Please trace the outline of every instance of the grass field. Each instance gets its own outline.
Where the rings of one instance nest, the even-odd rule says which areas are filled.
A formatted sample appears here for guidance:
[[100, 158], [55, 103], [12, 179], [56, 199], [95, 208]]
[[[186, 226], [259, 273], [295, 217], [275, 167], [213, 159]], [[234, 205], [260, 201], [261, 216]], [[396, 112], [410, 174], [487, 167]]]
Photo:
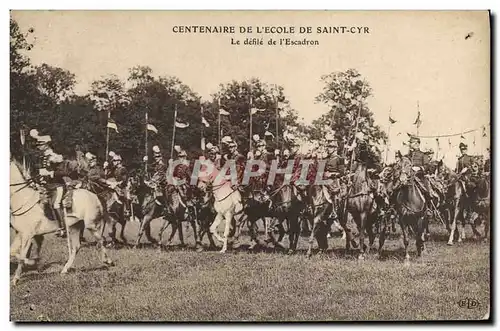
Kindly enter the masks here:
[[[306, 238], [302, 237], [299, 243], [300, 252], [292, 256], [270, 251], [254, 253], [241, 250], [223, 255], [216, 252], [197, 253], [191, 248], [170, 247], [163, 252], [148, 246], [135, 250], [124, 247], [110, 250], [116, 266], [106, 269], [100, 263], [93, 243], [85, 243], [77, 257], [74, 271], [64, 276], [59, 274], [67, 257], [66, 240], [47, 235], [42, 254], [41, 269], [26, 272], [17, 287], [11, 289], [11, 320], [16, 321], [265, 321], [342, 321], [365, 320], [445, 320], [482, 319], [488, 310], [490, 289], [489, 244], [470, 240], [451, 247], [446, 245], [445, 230], [437, 226], [432, 228], [433, 237], [427, 244], [422, 261], [416, 261], [413, 253], [411, 265], [405, 266], [402, 262], [402, 241], [396, 233], [386, 244], [382, 260], [376, 259], [374, 252], [364, 261], [357, 261], [352, 254], [344, 254], [344, 241], [340, 238], [330, 238], [330, 253], [305, 257]], [[472, 309], [460, 307], [459, 301], [467, 298], [477, 300], [479, 306]], [[134, 222], [127, 225], [127, 238], [134, 239], [138, 227]], [[185, 243], [193, 245], [192, 237], [188, 235]], [[152, 227], [157, 228], [160, 221], [155, 219]], [[415, 252], [414, 239], [410, 251]]]

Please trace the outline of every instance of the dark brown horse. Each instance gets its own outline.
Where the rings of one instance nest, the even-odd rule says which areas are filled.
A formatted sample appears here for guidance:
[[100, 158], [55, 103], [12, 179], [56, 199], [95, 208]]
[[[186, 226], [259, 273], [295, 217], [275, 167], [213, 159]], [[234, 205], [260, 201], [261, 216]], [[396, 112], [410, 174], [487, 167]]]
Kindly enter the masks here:
[[475, 160], [467, 173], [457, 175], [454, 179], [449, 189], [449, 194], [453, 197], [452, 204], [453, 217], [449, 232], [448, 245], [453, 245], [456, 230], [458, 233], [458, 241], [459, 243], [466, 239], [465, 234], [465, 229], [466, 222], [465, 212], [472, 219], [472, 215], [476, 214], [477, 218], [471, 221], [471, 225], [474, 235], [480, 239], [481, 235], [476, 227], [483, 221], [485, 222], [485, 233], [484, 238], [486, 239], [489, 231], [490, 217], [490, 183], [488, 178], [480, 172], [480, 164]]
[[272, 204], [271, 215], [277, 219], [277, 227], [279, 230], [279, 236], [276, 243], [271, 232], [270, 234], [271, 240], [277, 245], [281, 245], [281, 240], [283, 239], [285, 232], [283, 225], [284, 221], [286, 220], [287, 229], [289, 241], [289, 254], [293, 254], [296, 250], [300, 233], [299, 215], [303, 207], [302, 201], [299, 201], [293, 191], [293, 188], [291, 184], [282, 184], [271, 193]]
[[138, 247], [143, 234], [145, 234], [148, 241], [155, 245], [159, 243], [152, 237], [150, 224], [152, 220], [163, 216], [165, 206], [161, 204], [161, 202], [157, 200], [153, 192], [154, 190], [145, 184], [142, 176], [130, 177], [130, 187], [132, 198], [133, 214], [140, 219], [140, 225], [134, 248]]
[[185, 246], [183, 233], [182, 222], [184, 221], [188, 221], [192, 228], [195, 241], [195, 248], [198, 249], [201, 247], [201, 240], [199, 239], [196, 227], [196, 216], [194, 215], [196, 211], [194, 206], [187, 206], [186, 202], [181, 193], [181, 187], [176, 185], [168, 185], [166, 191], [166, 211], [160, 231], [159, 243], [161, 248], [162, 246], [163, 233], [170, 224], [172, 227], [172, 231], [167, 241], [167, 245], [170, 244], [175, 234], [179, 231], [179, 239], [181, 243], [181, 246]]
[[[370, 243], [366, 252], [367, 254], [373, 245], [375, 238], [373, 230], [373, 226], [376, 216], [374, 213], [374, 200], [373, 193], [370, 192], [370, 187], [366, 164], [362, 161], [358, 161], [353, 164], [354, 171], [353, 172], [352, 183], [349, 188], [346, 199], [346, 209], [352, 216], [357, 226], [359, 234], [359, 252], [358, 259], [363, 260], [365, 252], [364, 233], [366, 231], [369, 237], [369, 243]], [[350, 249], [352, 239], [352, 235], [351, 231], [347, 225], [347, 217], [341, 217], [341, 224], [346, 233], [346, 250]]]
[[402, 230], [405, 249], [405, 262], [409, 262], [410, 257], [408, 252], [410, 229], [416, 236], [417, 257], [420, 257], [424, 248], [425, 236], [428, 220], [426, 216], [426, 202], [422, 192], [417, 183], [415, 177], [415, 173], [412, 168], [412, 163], [410, 159], [406, 157], [402, 157], [400, 161], [393, 166], [393, 185], [395, 205], [399, 216], [399, 222]]

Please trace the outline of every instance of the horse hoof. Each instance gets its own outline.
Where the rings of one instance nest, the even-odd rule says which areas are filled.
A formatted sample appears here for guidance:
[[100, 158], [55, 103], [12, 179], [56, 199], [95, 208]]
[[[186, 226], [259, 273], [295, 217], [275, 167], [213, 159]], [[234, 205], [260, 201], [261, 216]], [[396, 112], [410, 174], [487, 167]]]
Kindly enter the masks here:
[[67, 269], [63, 269], [61, 272], [61, 275], [65, 275], [69, 272], [68, 271]]
[[359, 255], [358, 257], [358, 261], [359, 260], [361, 261], [365, 259], [364, 255]]
[[446, 244], [449, 246], [453, 246], [454, 244], [454, 243], [450, 241]]
[[226, 251], [226, 249], [223, 249], [219, 251], [220, 254], [224, 254]]
[[16, 286], [18, 281], [17, 277], [16, 279], [15, 277], [13, 280], [12, 278], [11, 284], [12, 286]]
[[115, 265], [113, 261], [109, 259], [110, 260], [106, 260], [105, 263], [104, 261], [105, 265], [109, 266], [113, 266]]
[[199, 253], [204, 251], [203, 247], [199, 246], [196, 250], [196, 252], [198, 252]]

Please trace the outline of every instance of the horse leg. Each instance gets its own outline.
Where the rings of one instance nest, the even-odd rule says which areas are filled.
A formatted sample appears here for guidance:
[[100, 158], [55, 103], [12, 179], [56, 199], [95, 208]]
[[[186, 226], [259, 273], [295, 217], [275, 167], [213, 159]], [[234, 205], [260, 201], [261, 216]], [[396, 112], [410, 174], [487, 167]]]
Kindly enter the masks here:
[[[409, 246], [409, 232], [408, 225], [403, 222], [401, 219], [400, 224], [403, 236], [404, 249], [405, 255], [404, 261], [405, 263], [409, 263], [410, 258], [408, 250]], [[404, 217], [403, 215], [402, 218]]]
[[457, 220], [460, 214], [461, 207], [459, 201], [456, 201], [453, 215], [453, 220], [451, 225], [451, 229], [448, 242], [447, 244], [449, 245], [453, 245], [454, 235], [455, 235], [455, 231], [457, 228]]
[[483, 216], [485, 217], [484, 223], [485, 221], [484, 228], [484, 239], [483, 239], [486, 243], [488, 240], [488, 238], [490, 230], [490, 216], [488, 212], [487, 215]]
[[423, 217], [420, 217], [417, 221], [417, 231], [416, 239], [417, 257], [421, 257], [424, 249], [425, 236], [425, 232], [428, 225], [423, 223], [428, 223], [427, 219], [424, 215]]
[[116, 234], [116, 227], [118, 222], [113, 218], [110, 218], [114, 220], [113, 221], [111, 226], [111, 230], [108, 234], [111, 239], [111, 244], [114, 245], [115, 245], [117, 241]]
[[102, 233], [104, 229], [104, 222], [101, 222], [96, 228], [92, 227], [88, 227], [87, 229], [91, 232], [92, 236], [96, 239], [97, 243], [98, 244], [96, 246], [98, 250], [100, 247], [100, 258], [101, 262], [107, 265], [113, 265], [113, 261], [109, 258], [107, 250], [104, 243], [104, 238]]
[[183, 219], [179, 218], [177, 223], [178, 225], [179, 237], [180, 243], [180, 247], [186, 247], [186, 245], [184, 241], [183, 230]]
[[226, 223], [225, 224], [224, 237], [223, 246], [220, 252], [220, 253], [224, 253], [227, 251], [228, 239], [230, 233], [231, 227], [231, 222], [233, 218], [233, 213], [230, 209], [229, 211], [227, 211], [224, 218]]
[[210, 232], [218, 241], [223, 242], [223, 238], [217, 233], [217, 228], [223, 219], [223, 216], [219, 213], [217, 213], [217, 214], [214, 221], [210, 227]]
[[68, 233], [67, 236], [69, 252], [69, 257], [67, 262], [63, 268], [60, 274], [66, 274], [74, 263], [77, 254], [80, 248], [80, 229], [79, 225], [83, 226], [82, 221], [80, 221], [72, 226], [68, 226], [67, 229]]
[[308, 257], [311, 257], [312, 253], [312, 248], [315, 236], [316, 236], [316, 234], [319, 223], [321, 220], [319, 216], [315, 216], [313, 221], [313, 225], [309, 239], [309, 244], [307, 254]]
[[32, 240], [33, 236], [31, 235], [27, 235], [25, 236], [20, 236], [20, 248], [18, 261], [18, 265], [14, 276], [11, 282], [12, 285], [15, 286], [19, 280], [21, 276], [25, 261], [27, 255], [32, 243]]
[[189, 222], [193, 231], [193, 234], [195, 242], [195, 248], [197, 251], [201, 251], [203, 250], [201, 242], [201, 240], [198, 235], [197, 228], [197, 223], [195, 219], [191, 217], [189, 218]]
[[382, 249], [385, 242], [386, 236], [386, 225], [384, 225], [381, 232], [380, 231], [379, 238], [379, 244], [378, 253], [378, 258], [380, 259], [382, 255]]
[[258, 235], [257, 218], [256, 220], [254, 215], [249, 215], [247, 220], [249, 233], [252, 243], [249, 248], [249, 250], [253, 250], [256, 246], [260, 245], [260, 242], [258, 238], [257, 239]]
[[150, 227], [150, 222], [152, 221], [152, 217], [151, 213], [147, 213], [144, 217], [140, 225], [137, 238], [135, 243], [134, 248], [138, 247], [143, 234], [146, 230], [146, 236], [150, 241], [154, 243], [155, 242], [153, 238], [151, 238]]
[[167, 245], [171, 245], [173, 239], [175, 235], [179, 229], [180, 226], [182, 226], [179, 221], [175, 220], [176, 221], [171, 221], [167, 222], [170, 223], [172, 227], [172, 231], [167, 241]]
[[[371, 222], [367, 222], [370, 223], [366, 225], [366, 229], [369, 239], [369, 244], [365, 253], [368, 257], [369, 251], [373, 248], [376, 236], [373, 230], [373, 223]], [[379, 232], [380, 234], [380, 231]]]
[[356, 212], [353, 216], [353, 217], [357, 226], [359, 235], [359, 245], [358, 260], [364, 260], [365, 249], [364, 238], [364, 224], [366, 217], [366, 213], [363, 212], [358, 214]]
[[289, 254], [292, 254], [296, 251], [299, 237], [300, 235], [300, 225], [297, 213], [289, 216], [290, 223], [289, 234]]
[[121, 223], [120, 240], [126, 245], [127, 245], [127, 241], [125, 237], [125, 232], [126, 222], [125, 219], [123, 223]]
[[166, 229], [170, 223], [166, 218], [162, 218], [162, 224], [159, 232], [158, 249], [161, 250], [162, 250], [163, 244], [163, 234]]
[[[33, 239], [34, 243], [36, 247], [32, 255], [28, 252], [27, 258], [25, 262], [27, 264], [36, 264], [40, 258], [40, 256], [42, 245], [44, 240], [44, 236], [42, 235], [35, 235]], [[34, 248], [32, 244], [30, 250], [32, 252]]]

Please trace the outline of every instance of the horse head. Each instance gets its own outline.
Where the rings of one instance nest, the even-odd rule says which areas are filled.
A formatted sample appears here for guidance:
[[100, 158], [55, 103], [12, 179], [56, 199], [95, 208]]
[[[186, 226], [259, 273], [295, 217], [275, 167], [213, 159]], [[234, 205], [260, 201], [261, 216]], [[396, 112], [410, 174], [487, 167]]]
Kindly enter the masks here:
[[412, 164], [411, 160], [407, 157], [402, 157], [399, 162], [395, 163], [393, 170], [393, 183], [395, 188], [403, 186], [407, 186], [413, 184], [414, 174], [415, 174], [412, 168]]

